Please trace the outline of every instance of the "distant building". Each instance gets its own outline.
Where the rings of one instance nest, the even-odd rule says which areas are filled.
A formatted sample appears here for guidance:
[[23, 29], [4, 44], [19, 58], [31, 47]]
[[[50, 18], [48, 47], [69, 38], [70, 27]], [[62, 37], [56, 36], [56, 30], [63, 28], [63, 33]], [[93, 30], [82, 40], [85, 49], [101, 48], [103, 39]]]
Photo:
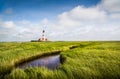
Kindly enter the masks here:
[[45, 30], [43, 30], [42, 33], [42, 37], [37, 40], [39, 41], [48, 41], [48, 40], [45, 36]]
[[42, 36], [37, 40], [31, 40], [31, 42], [41, 42], [48, 41], [48, 40], [45, 36], [45, 30], [42, 31]]

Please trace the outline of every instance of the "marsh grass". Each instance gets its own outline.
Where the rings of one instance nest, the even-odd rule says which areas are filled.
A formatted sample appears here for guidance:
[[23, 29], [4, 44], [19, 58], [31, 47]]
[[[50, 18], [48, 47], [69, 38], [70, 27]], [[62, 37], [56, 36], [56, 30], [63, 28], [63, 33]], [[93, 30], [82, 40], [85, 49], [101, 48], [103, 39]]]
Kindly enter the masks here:
[[[1, 62], [0, 69], [0, 73], [5, 73], [4, 71], [10, 70], [12, 69], [11, 73], [10, 73], [3, 78], [8, 79], [119, 79], [120, 77], [120, 42], [51, 42], [47, 43], [43, 42], [44, 43], [9, 43], [7, 46], [6, 43], [1, 43], [2, 49], [0, 47], [0, 64]], [[29, 57], [40, 54], [42, 55], [45, 52], [50, 52], [55, 50], [61, 50], [62, 52], [60, 53], [63, 59], [64, 60], [65, 60], [63, 64], [61, 64], [59, 68], [55, 70], [50, 70], [44, 67], [38, 67], [22, 69], [14, 68], [14, 64], [22, 59], [26, 59], [25, 60]], [[74, 46], [76, 45], [78, 47], [70, 50], [69, 51], [69, 47]], [[10, 45], [10, 49], [9, 47]]]
[[78, 43], [67, 42], [69, 43], [63, 42], [64, 43], [58, 42], [22, 42], [24, 43], [13, 42], [9, 43], [11, 42], [4, 43], [6, 42], [1, 42], [0, 45], [0, 74], [7, 74], [5, 73], [10, 72], [13, 68], [14, 70], [15, 65], [18, 63], [20, 63], [25, 61], [31, 58], [33, 58], [39, 55], [39, 56], [45, 54], [50, 54], [54, 51], [61, 51], [68, 50], [71, 45], [75, 45]]

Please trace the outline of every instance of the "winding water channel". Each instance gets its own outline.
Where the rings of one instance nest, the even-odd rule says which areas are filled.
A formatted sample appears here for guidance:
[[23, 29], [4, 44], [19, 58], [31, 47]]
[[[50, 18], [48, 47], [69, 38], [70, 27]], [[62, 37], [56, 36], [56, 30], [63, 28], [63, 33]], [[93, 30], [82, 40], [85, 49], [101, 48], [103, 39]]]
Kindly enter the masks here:
[[60, 64], [60, 54], [56, 54], [58, 55], [54, 55], [42, 57], [28, 62], [22, 64], [17, 67], [23, 69], [30, 67], [39, 67], [43, 66], [49, 69], [56, 69]]

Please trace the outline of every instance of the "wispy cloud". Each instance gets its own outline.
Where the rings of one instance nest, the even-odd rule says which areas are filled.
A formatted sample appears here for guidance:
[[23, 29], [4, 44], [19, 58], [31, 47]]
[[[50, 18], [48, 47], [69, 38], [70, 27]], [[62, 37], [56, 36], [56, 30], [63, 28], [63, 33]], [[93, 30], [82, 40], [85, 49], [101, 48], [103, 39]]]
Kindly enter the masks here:
[[0, 25], [1, 27], [6, 28], [13, 28], [17, 25], [12, 21], [2, 21], [1, 19]]
[[100, 6], [111, 13], [119, 13], [120, 12], [120, 8], [119, 10], [120, 6], [120, 1], [118, 0], [102, 0]]
[[12, 8], [9, 8], [5, 9], [4, 13], [7, 14], [12, 14], [13, 13], [13, 9]]

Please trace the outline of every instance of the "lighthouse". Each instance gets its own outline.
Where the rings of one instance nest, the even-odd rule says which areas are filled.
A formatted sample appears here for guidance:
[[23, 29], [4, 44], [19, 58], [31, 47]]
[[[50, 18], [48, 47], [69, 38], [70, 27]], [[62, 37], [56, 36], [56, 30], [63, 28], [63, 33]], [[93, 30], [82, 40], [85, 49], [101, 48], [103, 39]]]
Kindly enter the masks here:
[[48, 41], [48, 40], [45, 36], [45, 29], [44, 31], [43, 29], [41, 38], [38, 39], [38, 41]]

